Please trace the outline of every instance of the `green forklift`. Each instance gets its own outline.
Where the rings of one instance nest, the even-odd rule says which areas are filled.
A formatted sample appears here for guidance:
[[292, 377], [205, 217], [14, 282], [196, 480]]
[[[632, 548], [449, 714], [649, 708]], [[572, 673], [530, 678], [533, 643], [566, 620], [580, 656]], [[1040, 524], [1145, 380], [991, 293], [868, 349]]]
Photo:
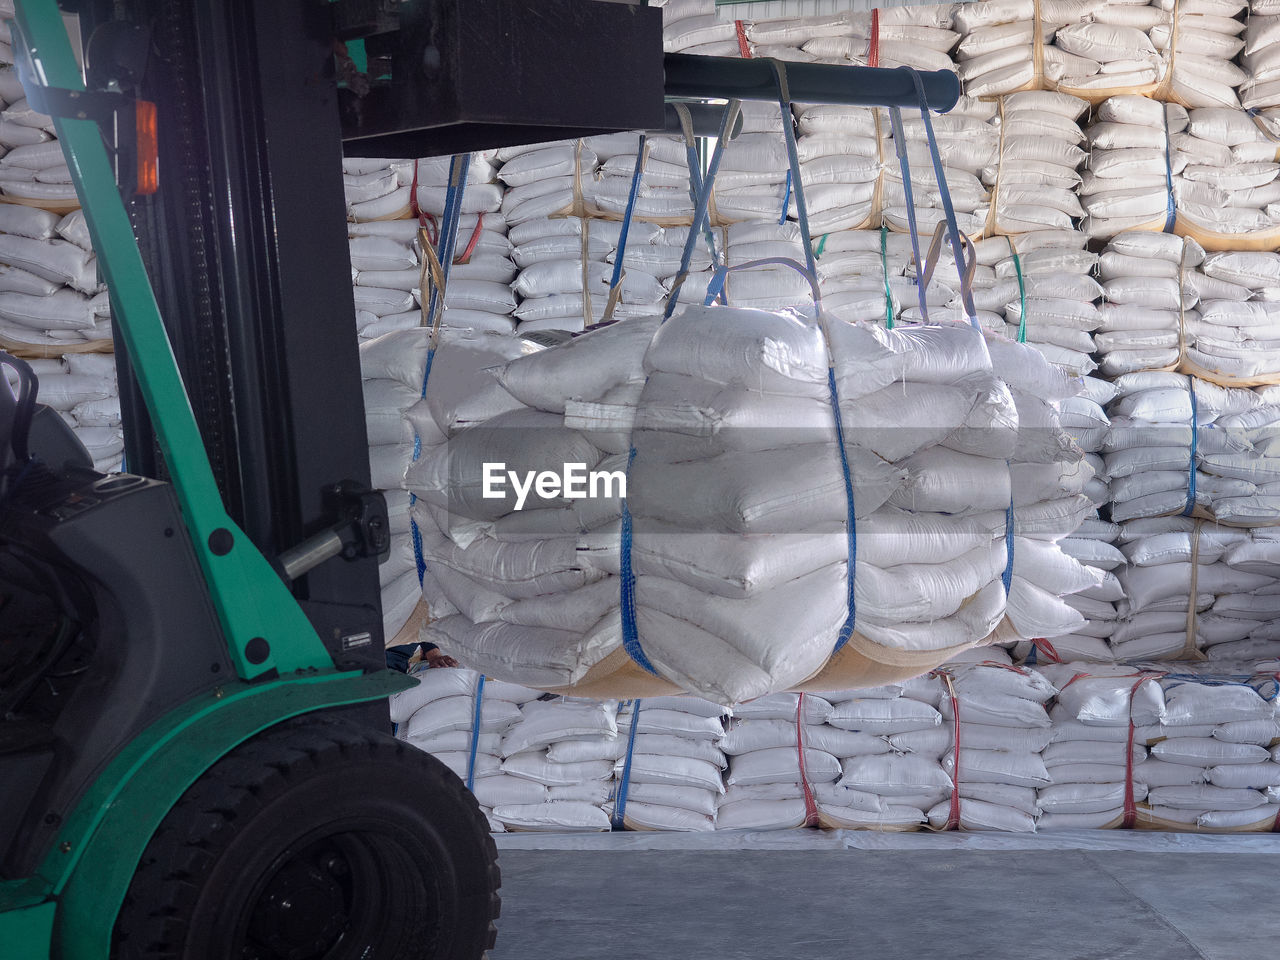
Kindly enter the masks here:
[[[6, 960], [342, 960], [481, 957], [493, 945], [500, 902], [496, 849], [476, 800], [443, 764], [392, 736], [385, 699], [416, 681], [386, 668], [377, 568], [388, 554], [391, 527], [383, 494], [370, 489], [342, 196], [341, 156], [430, 156], [615, 131], [679, 129], [665, 98], [778, 98], [769, 62], [661, 55], [661, 12], [641, 4], [546, 0], [534, 5], [456, 0], [82, 0], [17, 0], [11, 43], [30, 105], [53, 116], [112, 302], [128, 472], [101, 475], [60, 415], [39, 403], [39, 379], [25, 361], [0, 352], [11, 389], [0, 383], [0, 955]], [[804, 66], [790, 75], [795, 98], [863, 104], [919, 104], [915, 81], [894, 71]], [[949, 110], [960, 93], [954, 75], [925, 75], [929, 106]]]

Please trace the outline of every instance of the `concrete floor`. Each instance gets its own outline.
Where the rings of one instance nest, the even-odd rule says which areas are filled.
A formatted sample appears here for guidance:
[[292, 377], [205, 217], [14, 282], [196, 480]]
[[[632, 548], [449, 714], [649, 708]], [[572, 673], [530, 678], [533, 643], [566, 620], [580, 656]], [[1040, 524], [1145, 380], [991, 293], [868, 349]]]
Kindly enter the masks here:
[[630, 843], [624, 834], [598, 837], [583, 850], [513, 838], [500, 847], [503, 905], [494, 960], [877, 960], [1243, 960], [1274, 955], [1280, 932], [1275, 893], [1280, 869], [1280, 838], [1252, 837], [1253, 845], [1201, 844], [1188, 851], [1163, 847], [1155, 836], [1149, 849], [1092, 849], [967, 849], [938, 836], [892, 849], [851, 849], [816, 840], [803, 850], [746, 843], [736, 849], [668, 839], [660, 850]]

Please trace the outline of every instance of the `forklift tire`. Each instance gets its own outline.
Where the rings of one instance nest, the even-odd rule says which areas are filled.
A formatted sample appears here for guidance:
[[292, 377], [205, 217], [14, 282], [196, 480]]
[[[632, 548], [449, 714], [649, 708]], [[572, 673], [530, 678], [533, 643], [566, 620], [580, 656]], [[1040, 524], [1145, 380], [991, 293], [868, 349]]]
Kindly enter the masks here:
[[169, 812], [145, 849], [117, 919], [111, 956], [120, 960], [397, 960], [480, 960], [494, 943], [500, 904], [496, 848], [475, 798], [443, 763], [403, 742], [332, 718], [309, 716], [274, 727], [237, 748], [206, 771]]

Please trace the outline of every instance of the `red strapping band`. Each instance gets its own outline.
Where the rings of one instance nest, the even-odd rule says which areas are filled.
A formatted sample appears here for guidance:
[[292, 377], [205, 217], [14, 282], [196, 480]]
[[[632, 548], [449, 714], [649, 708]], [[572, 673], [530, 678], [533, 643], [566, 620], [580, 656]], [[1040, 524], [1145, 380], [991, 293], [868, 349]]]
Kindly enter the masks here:
[[749, 59], [753, 57], [745, 30], [744, 22], [741, 20], [735, 20], [735, 29], [741, 57]]
[[941, 677], [946, 687], [953, 713], [954, 740], [953, 767], [952, 774], [953, 785], [947, 822], [944, 827], [945, 830], [958, 830], [961, 824], [959, 786], [961, 735], [958, 700], [954, 690], [953, 677], [948, 673], [942, 673]]
[[1029, 672], [1024, 668], [1014, 665], [1001, 663], [996, 661], [984, 661], [978, 665], [992, 667], [998, 667], [1018, 674], [1022, 676], [1029, 676]]
[[480, 238], [483, 226], [483, 220], [484, 212], [478, 213], [475, 227], [467, 244], [462, 254], [454, 259], [454, 264], [464, 264], [468, 263], [477, 245]]
[[1127, 751], [1125, 761], [1125, 783], [1122, 827], [1128, 829], [1134, 828], [1137, 813], [1133, 785], [1133, 752], [1135, 736], [1135, 725], [1133, 717], [1133, 702], [1137, 691], [1143, 683], [1158, 678], [1162, 674], [1143, 674], [1132, 686], [1129, 693], [1129, 718], [1127, 742]]
[[1054, 646], [1050, 641], [1044, 638], [1033, 638], [1032, 643], [1036, 650], [1046, 658], [1050, 662], [1059, 664], [1064, 662]]
[[1080, 672], [1073, 675], [1059, 690], [1064, 690], [1079, 679], [1091, 677], [1092, 675], [1086, 672]]
[[803, 708], [806, 695], [802, 692], [798, 694], [796, 713], [796, 736], [800, 781], [802, 789], [805, 807], [805, 826], [814, 827], [819, 826], [819, 814], [816, 802], [807, 775], [805, 756], [805, 748], [803, 734]]
[[878, 8], [872, 10], [871, 27], [867, 64], [871, 67], [879, 67], [878, 59], [879, 35], [880, 29]]

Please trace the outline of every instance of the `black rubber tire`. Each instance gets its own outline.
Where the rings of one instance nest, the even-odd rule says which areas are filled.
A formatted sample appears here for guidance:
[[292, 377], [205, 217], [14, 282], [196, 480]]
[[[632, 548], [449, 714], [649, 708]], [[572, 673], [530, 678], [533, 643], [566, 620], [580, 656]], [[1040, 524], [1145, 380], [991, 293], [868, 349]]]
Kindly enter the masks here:
[[[500, 906], [496, 848], [478, 803], [455, 774], [437, 760], [392, 737], [319, 715], [282, 724], [243, 744], [209, 769], [172, 808], [145, 850], [117, 919], [111, 957], [125, 960], [345, 960], [371, 956], [384, 960], [480, 960], [494, 943]], [[300, 945], [300, 939], [314, 936], [328, 946]], [[336, 940], [329, 940], [333, 926], [343, 927]]]

